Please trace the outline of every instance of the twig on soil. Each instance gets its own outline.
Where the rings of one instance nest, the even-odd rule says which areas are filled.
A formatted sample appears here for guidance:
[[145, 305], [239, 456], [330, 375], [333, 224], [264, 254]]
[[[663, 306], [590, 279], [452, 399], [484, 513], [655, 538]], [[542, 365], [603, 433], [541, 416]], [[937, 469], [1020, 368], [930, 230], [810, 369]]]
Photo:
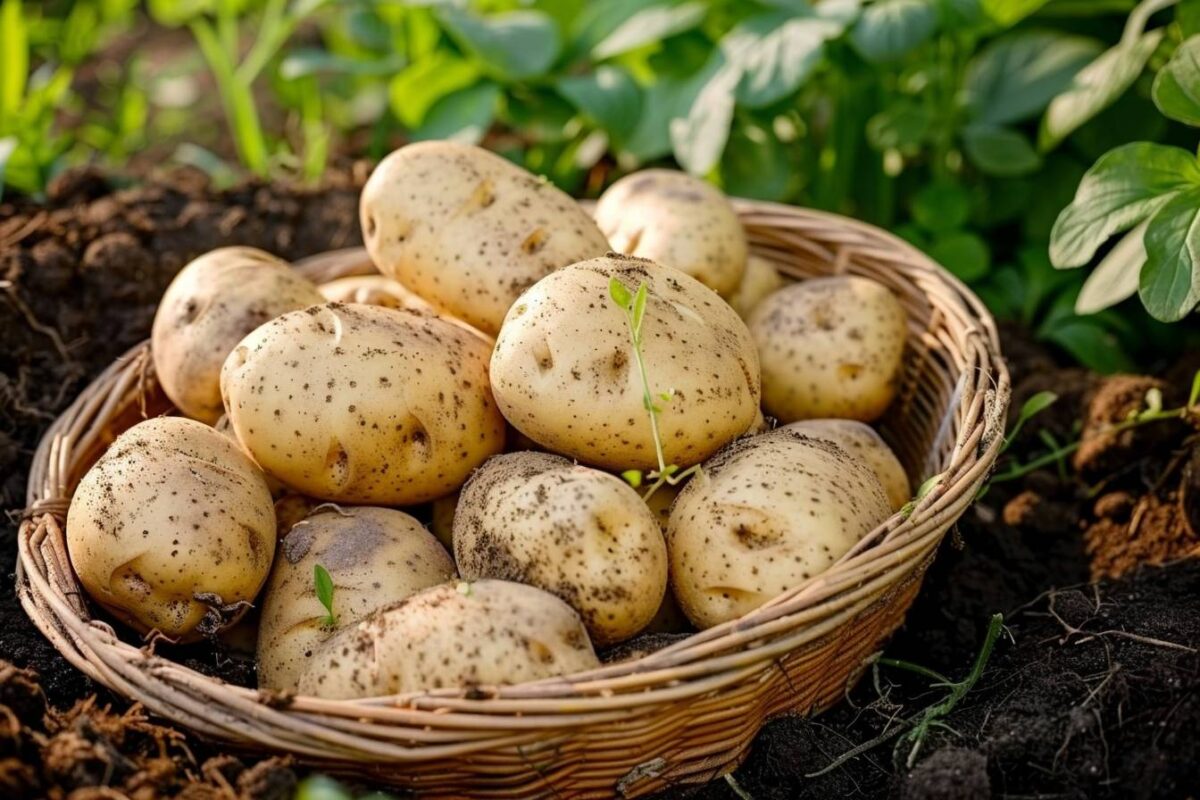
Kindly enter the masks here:
[[[1084, 630], [1069, 623], [1056, 611], [1054, 603], [1060, 592], [1052, 591], [1048, 593], [1048, 615], [1057, 621], [1066, 633], [1060, 638], [1060, 643], [1065, 643], [1071, 636], [1076, 635], [1082, 637], [1073, 643], [1079, 644], [1109, 636], [1127, 639], [1151, 646], [1177, 650], [1189, 653], [1195, 653], [1200, 651], [1193, 647], [1132, 632], [1114, 629], [1096, 632]], [[1097, 594], [1096, 602], [1098, 611], [1099, 598]]]
[[64, 362], [72, 364], [73, 360], [59, 332], [54, 328], [39, 321], [36, 316], [26, 303], [21, 299], [12, 281], [6, 280], [0, 280], [0, 289], [4, 290], [11, 303], [23, 317], [31, 328], [49, 338]]

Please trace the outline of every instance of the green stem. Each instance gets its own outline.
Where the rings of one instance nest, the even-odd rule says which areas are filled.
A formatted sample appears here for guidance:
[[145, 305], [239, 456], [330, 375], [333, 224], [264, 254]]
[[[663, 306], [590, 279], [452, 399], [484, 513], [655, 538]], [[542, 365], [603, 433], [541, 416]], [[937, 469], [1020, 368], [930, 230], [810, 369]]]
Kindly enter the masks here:
[[190, 28], [213, 74], [220, 92], [227, 120], [241, 160], [249, 170], [259, 175], [265, 175], [267, 171], [267, 150], [261, 125], [250, 88], [237, 80], [232, 63], [227, 56], [213, 27], [204, 18], [190, 22]]
[[657, 413], [644, 360], [642, 356], [640, 331], [636, 330], [631, 310], [626, 310], [629, 326], [630, 337], [643, 388], [644, 403], [649, 416], [660, 475], [665, 472], [667, 467], [661, 441], [657, 417]]
[[887, 657], [879, 657], [876, 663], [882, 665], [909, 671], [930, 679], [938, 684], [952, 685], [952, 681], [946, 676], [936, 671], [911, 662]]
[[247, 85], [253, 82], [292, 34], [300, 21], [300, 18], [285, 14], [287, 0], [268, 0], [256, 40], [237, 70], [237, 79]]

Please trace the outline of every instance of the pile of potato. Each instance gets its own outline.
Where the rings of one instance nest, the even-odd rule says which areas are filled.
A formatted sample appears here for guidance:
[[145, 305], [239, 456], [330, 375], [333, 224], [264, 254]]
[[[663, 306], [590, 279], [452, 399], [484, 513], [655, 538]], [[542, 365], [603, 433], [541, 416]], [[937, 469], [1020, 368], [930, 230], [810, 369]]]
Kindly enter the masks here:
[[[152, 349], [158, 381], [182, 415], [146, 420], [121, 435], [81, 480], [69, 509], [69, 556], [83, 586], [96, 602], [136, 630], [186, 642], [221, 635], [255, 607], [259, 683], [264, 688], [342, 698], [544, 679], [598, 667], [598, 652], [648, 631], [682, 633], [735, 620], [825, 570], [910, 499], [910, 483], [897, 458], [871, 426], [894, 397], [908, 329], [905, 311], [887, 287], [856, 276], [786, 282], [769, 261], [751, 254], [734, 208], [716, 188], [682, 173], [651, 169], [621, 178], [599, 199], [594, 218], [554, 186], [479, 148], [443, 142], [407, 145], [381, 162], [362, 192], [361, 218], [367, 249], [382, 274], [314, 286], [271, 255], [243, 246], [220, 249], [190, 262], [166, 291], [154, 323]], [[623, 286], [632, 297], [645, 285], [638, 347], [615, 291]], [[688, 478], [645, 494], [662, 465]], [[317, 589], [327, 575], [333, 594]]]

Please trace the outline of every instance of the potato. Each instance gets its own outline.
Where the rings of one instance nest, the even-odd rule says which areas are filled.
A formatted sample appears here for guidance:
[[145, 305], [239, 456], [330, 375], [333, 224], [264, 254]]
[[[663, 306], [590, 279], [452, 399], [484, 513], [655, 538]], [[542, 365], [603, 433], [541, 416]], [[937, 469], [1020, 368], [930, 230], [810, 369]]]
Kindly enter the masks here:
[[667, 533], [673, 591], [687, 617], [701, 629], [741, 617], [776, 596], [822, 572], [892, 513], [880, 479], [860, 460], [828, 440], [785, 428], [736, 441], [704, 464], [703, 472], [690, 480], [673, 504]]
[[465, 579], [498, 578], [537, 586], [560, 597], [579, 613], [596, 645], [610, 644], [631, 637], [650, 622], [661, 602], [667, 583], [667, 558], [664, 538], [653, 514], [635, 490], [615, 476], [575, 464], [557, 455], [526, 452], [501, 455], [487, 461], [464, 486], [454, 520], [454, 554], [462, 575]]
[[614, 249], [622, 253], [645, 258], [681, 270], [723, 296], [731, 295], [738, 287], [746, 267], [748, 247], [744, 230], [732, 205], [720, 191], [706, 182], [683, 172], [663, 169], [647, 169], [624, 176], [603, 193], [596, 206], [595, 219]]
[[653, 514], [661, 529], [665, 535], [668, 525], [671, 505], [683, 486], [672, 486], [668, 484], [664, 484], [655, 491], [645, 502]]
[[328, 304], [286, 314], [254, 331], [237, 346], [222, 369], [222, 389], [231, 422], [239, 438], [261, 466], [293, 490], [322, 499], [361, 504], [402, 505], [426, 502], [456, 489], [476, 466], [503, 448], [505, 425], [488, 388], [488, 344], [460, 327], [436, 317], [365, 305]]
[[256, 327], [284, 313], [323, 301], [315, 286], [290, 268], [287, 263], [266, 252], [248, 247], [226, 247], [205, 254], [188, 263], [169, 285], [159, 305], [153, 322], [151, 346], [156, 375], [167, 396], [185, 415], [212, 425], [223, 413], [219, 383], [221, 366], [236, 344]]
[[751, 313], [763, 299], [784, 286], [786, 282], [769, 260], [751, 254], [747, 260], [745, 271], [737, 288], [728, 298], [728, 302], [743, 319], [747, 319]]
[[430, 313], [435, 313], [434, 307], [429, 303], [394, 280], [382, 275], [360, 275], [340, 278], [320, 285], [316, 287], [327, 302], [353, 303], [380, 306], [396, 309], [405, 309]]
[[66, 539], [72, 565], [87, 594], [117, 617], [142, 632], [157, 630], [173, 639], [187, 641], [214, 634], [237, 621], [261, 588], [271, 567], [276, 537], [272, 499], [262, 474], [236, 444], [206, 424], [178, 417], [161, 417], [143, 421], [119, 436], [79, 483], [68, 511]]
[[750, 427], [758, 412], [760, 391], [758, 357], [744, 322], [712, 291], [682, 272], [642, 259], [610, 256], [574, 264], [545, 278], [527, 292], [511, 310], [498, 337], [491, 363], [492, 390], [508, 422], [545, 448], [609, 470], [657, 468], [655, 446], [625, 314], [610, 297], [609, 278], [617, 277], [633, 294], [644, 281], [649, 291], [642, 326], [643, 352], [650, 383], [655, 395], [675, 390], [670, 401], [661, 401], [660, 428], [666, 462], [683, 468], [699, 462]]
[[[336, 506], [326, 503], [294, 526], [281, 543], [280, 555], [272, 569], [263, 600], [257, 648], [259, 686], [279, 690], [295, 690], [302, 672], [318, 646], [339, 629], [352, 625], [378, 609], [422, 590], [451, 580], [457, 575], [449, 554], [417, 520], [402, 511], [375, 507]], [[315, 592], [314, 567], [319, 564], [327, 570], [334, 584], [333, 607], [337, 627], [325, 628], [326, 611]]]
[[339, 632], [316, 652], [298, 683], [301, 694], [338, 699], [369, 697], [448, 687], [468, 687], [520, 683], [596, 668], [599, 663], [579, 616], [557, 597], [534, 587], [494, 579], [436, 586], [381, 609], [366, 619]]
[[898, 300], [885, 286], [865, 278], [840, 276], [804, 281], [771, 294], [753, 311], [748, 323], [759, 351], [762, 368], [763, 405], [766, 412], [786, 423], [809, 418], [838, 417], [870, 422], [881, 416], [895, 395], [906, 341], [906, 315]]
[[408, 145], [387, 156], [373, 172], [361, 195], [360, 214], [366, 248], [379, 270], [444, 311], [493, 336], [509, 308], [524, 290], [555, 269], [608, 252], [608, 242], [589, 216], [568, 196], [550, 183], [481, 148], [458, 143], [426, 141]]
[[[249, 452], [239, 441], [227, 415], [223, 414], [213, 424], [214, 429], [235, 443], [246, 455], [250, 456]], [[264, 477], [273, 497], [278, 498], [287, 493], [286, 487], [271, 475], [264, 473]]]
[[295, 524], [301, 521], [311, 513], [316, 506], [321, 505], [321, 501], [303, 495], [292, 493], [286, 493], [277, 499], [274, 506], [276, 518], [277, 535], [280, 540], [287, 535]]
[[912, 497], [911, 487], [906, 473], [897, 456], [877, 432], [868, 425], [854, 420], [832, 419], [815, 419], [791, 423], [787, 428], [830, 441], [860, 459], [873, 470], [884, 488], [893, 511], [899, 511]]

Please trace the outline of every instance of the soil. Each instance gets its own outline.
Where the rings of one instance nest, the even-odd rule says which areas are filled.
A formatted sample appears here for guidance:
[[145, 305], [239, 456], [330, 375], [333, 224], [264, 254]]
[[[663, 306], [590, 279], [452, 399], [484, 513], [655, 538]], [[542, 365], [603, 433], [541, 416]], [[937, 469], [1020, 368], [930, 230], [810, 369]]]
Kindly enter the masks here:
[[[1074, 457], [992, 487], [947, 539], [902, 630], [888, 646], [886, 654], [960, 679], [968, 672], [992, 613], [1005, 612], [1008, 628], [977, 685], [932, 730], [907, 768], [912, 745], [899, 735], [837, 765], [840, 756], [877, 738], [946, 696], [928, 680], [892, 667], [876, 667], [837, 708], [813, 720], [780, 719], [767, 726], [733, 782], [755, 800], [774, 797], [885, 796], [957, 798], [1009, 795], [1076, 797], [1175, 797], [1200, 784], [1200, 659], [1192, 648], [1200, 641], [1200, 564], [1183, 562], [1157, 568], [1141, 566], [1195, 553], [1200, 512], [1200, 463], [1193, 426], [1165, 421], [1114, 436], [1107, 429], [1144, 401], [1147, 388], [1160, 388], [1166, 408], [1179, 403], [1199, 363], [1182, 363], [1155, 379], [1133, 376], [1106, 380], [1062, 365], [1016, 328], [1002, 333], [1015, 378], [1014, 408], [1043, 388], [1061, 397], [1015, 440], [1009, 456], [1024, 463], [1045, 451], [1045, 433], [1064, 443], [1086, 437]], [[185, 171], [122, 190], [94, 170], [66, 173], [41, 204], [9, 199], [0, 205], [0, 416], [0, 508], [20, 509], [31, 454], [43, 429], [91, 377], [148, 334], [156, 302], [174, 273], [192, 257], [218, 246], [248, 243], [292, 259], [359, 241], [356, 202], [365, 171], [358, 167], [317, 190], [251, 183], [219, 192], [199, 173]], [[10, 520], [0, 539], [0, 565], [9, 577], [0, 588], [0, 653], [17, 667], [35, 667], [38, 676], [0, 666], [0, 794], [64, 796], [107, 777], [131, 796], [209, 797], [214, 786], [241, 797], [287, 796], [296, 775], [278, 760], [245, 765], [221, 753], [183, 748], [176, 734], [99, 689], [61, 658], [28, 621], [12, 593], [16, 525]], [[236, 647], [177, 650], [171, 656], [240, 684], [253, 683], [252, 668]], [[703, 788], [674, 790], [665, 797], [738, 797], [732, 784], [719, 780]], [[1109, 578], [1094, 588], [1085, 584], [1092, 576]]]

